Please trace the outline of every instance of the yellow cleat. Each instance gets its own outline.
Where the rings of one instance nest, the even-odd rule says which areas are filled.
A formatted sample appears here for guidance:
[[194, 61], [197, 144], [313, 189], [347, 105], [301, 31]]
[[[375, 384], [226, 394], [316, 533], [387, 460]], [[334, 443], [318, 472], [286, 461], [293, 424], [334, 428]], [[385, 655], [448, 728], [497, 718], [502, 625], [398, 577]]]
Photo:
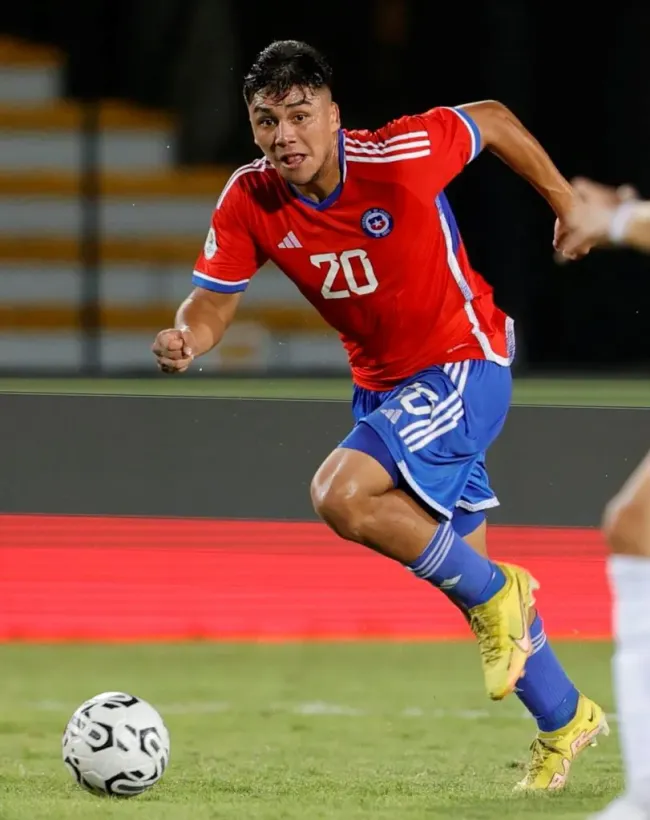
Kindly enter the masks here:
[[498, 564], [507, 579], [504, 587], [488, 601], [469, 610], [470, 625], [477, 638], [488, 696], [494, 700], [501, 700], [513, 691], [517, 682], [523, 674], [526, 661], [533, 651], [529, 627], [530, 616], [535, 603], [533, 592], [540, 586], [525, 569], [507, 564]]
[[539, 732], [531, 747], [532, 756], [526, 776], [515, 787], [515, 791], [558, 790], [565, 786], [570, 768], [579, 753], [589, 746], [596, 746], [598, 735], [608, 735], [610, 730], [603, 709], [592, 701], [580, 694], [576, 715], [566, 726], [554, 732]]

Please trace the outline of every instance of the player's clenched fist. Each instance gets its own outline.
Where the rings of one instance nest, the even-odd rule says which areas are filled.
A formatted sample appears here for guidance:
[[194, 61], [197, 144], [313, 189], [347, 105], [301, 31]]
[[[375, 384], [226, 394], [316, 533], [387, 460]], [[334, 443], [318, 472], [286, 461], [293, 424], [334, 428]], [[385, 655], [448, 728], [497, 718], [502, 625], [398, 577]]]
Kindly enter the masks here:
[[165, 373], [183, 373], [188, 369], [194, 357], [195, 340], [190, 330], [166, 329], [159, 332], [152, 346], [152, 350], [156, 358], [159, 369]]

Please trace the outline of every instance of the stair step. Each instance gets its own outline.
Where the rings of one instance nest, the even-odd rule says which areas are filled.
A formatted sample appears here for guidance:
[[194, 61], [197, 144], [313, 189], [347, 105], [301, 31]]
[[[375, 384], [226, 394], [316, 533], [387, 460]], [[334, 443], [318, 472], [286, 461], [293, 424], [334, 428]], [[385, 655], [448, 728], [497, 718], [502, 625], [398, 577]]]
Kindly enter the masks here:
[[[282, 346], [260, 326], [234, 322], [227, 336], [217, 348], [201, 358], [194, 368], [194, 374], [222, 373], [229, 369], [241, 370], [248, 367], [258, 372], [260, 368], [284, 371], [291, 367], [301, 367], [313, 375], [336, 368], [345, 374], [347, 365], [343, 349], [335, 335], [300, 333], [284, 337]], [[59, 331], [26, 333], [4, 332], [0, 329], [0, 348], [11, 369], [23, 376], [29, 373], [41, 375], [48, 370], [78, 372], [83, 362], [84, 339], [81, 331]], [[100, 332], [100, 358], [102, 366], [107, 372], [123, 376], [125, 371], [156, 373], [151, 347], [153, 338], [151, 332], [104, 332]]]
[[[162, 302], [177, 305], [186, 297], [191, 288], [192, 257], [180, 263], [152, 262], [143, 263], [133, 262], [104, 263], [98, 266], [98, 285], [102, 300], [107, 304], [147, 305], [152, 302]], [[81, 298], [84, 275], [83, 266], [78, 262], [51, 262], [0, 261], [0, 304], [12, 305], [33, 303], [46, 304], [77, 304]], [[281, 273], [277, 267], [269, 263], [254, 277], [246, 294], [246, 305], [272, 302], [283, 305], [306, 305], [303, 296], [288, 278]]]
[[60, 78], [58, 69], [49, 67], [33, 66], [3, 66], [0, 62], [0, 106], [17, 105], [24, 107], [26, 102], [32, 105], [37, 103], [42, 104], [49, 102], [59, 96]]
[[[165, 236], [104, 237], [100, 241], [99, 255], [102, 262], [118, 263], [125, 262], [149, 264], [193, 264], [201, 248], [195, 237]], [[6, 262], [79, 262], [82, 258], [82, 248], [78, 238], [67, 236], [41, 236], [32, 234], [19, 237], [15, 236], [0, 235], [0, 260]]]
[[[29, 105], [20, 105], [0, 104], [0, 130], [34, 131], [78, 130], [83, 122], [84, 108], [80, 103], [68, 100], [53, 100], [46, 103]], [[147, 110], [118, 101], [103, 100], [99, 108], [99, 127], [104, 130], [137, 130], [169, 132], [173, 127], [173, 119], [161, 112]]]
[[[174, 199], [162, 197], [142, 198], [101, 198], [98, 202], [98, 220], [100, 232], [109, 236], [134, 237], [141, 235], [150, 236], [194, 236], [197, 245], [204, 242], [218, 194], [218, 191], [207, 197]], [[16, 236], [36, 234], [60, 236], [75, 235], [82, 230], [85, 207], [83, 201], [77, 197], [58, 199], [47, 197], [27, 197], [18, 199], [11, 197], [0, 197], [0, 232]]]
[[60, 67], [63, 62], [63, 56], [59, 50], [53, 47], [29, 42], [18, 38], [1, 36], [0, 41], [0, 66], [28, 66], [51, 67]]
[[[0, 328], [5, 332], [9, 330], [31, 332], [41, 332], [79, 329], [81, 325], [80, 309], [70, 305], [34, 304], [21, 304], [16, 306], [0, 305]], [[237, 315], [237, 320], [241, 322], [253, 322], [275, 332], [306, 332], [327, 331], [327, 326], [316, 311], [305, 303], [304, 305], [288, 306], [270, 304], [254, 306], [242, 306]], [[177, 305], [164, 304], [101, 306], [99, 323], [105, 331], [156, 331], [171, 325]]]
[[[82, 139], [80, 133], [71, 130], [47, 132], [35, 131], [4, 131], [0, 129], [0, 174], [10, 170], [37, 171], [57, 171], [74, 172], [80, 165], [82, 153]], [[112, 131], [103, 131], [98, 141], [98, 163], [101, 168], [126, 171], [131, 170], [136, 173], [154, 169], [159, 170], [169, 167], [174, 159], [174, 139], [161, 131]]]
[[[99, 185], [102, 196], [134, 198], [149, 197], [213, 197], [215, 202], [234, 169], [226, 167], [208, 167], [204, 168], [153, 170], [147, 173], [127, 173], [104, 169], [99, 180]], [[29, 196], [76, 197], [81, 193], [81, 178], [78, 172], [52, 171], [36, 172], [24, 169], [24, 171], [0, 173], [0, 196], [20, 197]]]

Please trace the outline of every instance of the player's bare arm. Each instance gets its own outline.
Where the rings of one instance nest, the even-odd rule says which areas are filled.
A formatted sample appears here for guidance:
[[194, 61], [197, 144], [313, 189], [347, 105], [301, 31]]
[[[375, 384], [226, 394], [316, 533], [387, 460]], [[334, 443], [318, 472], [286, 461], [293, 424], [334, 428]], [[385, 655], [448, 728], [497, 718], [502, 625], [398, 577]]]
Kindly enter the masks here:
[[206, 353], [219, 343], [233, 320], [241, 297], [240, 293], [225, 294], [199, 288], [195, 288], [179, 307], [175, 320], [175, 327], [159, 332], [152, 347], [159, 369], [166, 373], [183, 373], [188, 369], [193, 359]]
[[482, 144], [533, 186], [546, 200], [557, 216], [554, 246], [569, 258], [576, 258], [588, 252], [589, 243], [573, 247], [570, 253], [566, 251], [564, 244], [567, 234], [566, 219], [573, 206], [575, 195], [571, 184], [560, 172], [548, 154], [539, 142], [507, 107], [498, 101], [489, 100], [459, 106], [471, 116], [480, 131]]

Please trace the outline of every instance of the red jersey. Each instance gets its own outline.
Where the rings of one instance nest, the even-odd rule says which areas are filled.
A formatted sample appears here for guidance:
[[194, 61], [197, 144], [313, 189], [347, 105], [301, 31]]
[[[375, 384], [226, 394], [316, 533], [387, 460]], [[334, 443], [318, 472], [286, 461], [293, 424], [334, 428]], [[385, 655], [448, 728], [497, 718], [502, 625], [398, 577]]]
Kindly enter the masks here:
[[471, 266], [443, 189], [481, 150], [478, 127], [463, 109], [434, 108], [421, 115], [401, 117], [376, 131], [339, 131], [340, 186], [323, 202], [317, 203], [296, 192], [264, 158], [238, 169], [225, 186], [214, 211], [211, 228], [193, 275], [193, 285], [228, 294], [244, 291], [253, 275], [269, 259], [293, 281], [328, 324], [337, 330], [348, 355], [354, 383], [372, 390], [387, 390], [427, 367], [468, 359], [486, 359], [507, 367], [512, 359], [514, 344], [513, 321], [494, 305], [491, 287]]

